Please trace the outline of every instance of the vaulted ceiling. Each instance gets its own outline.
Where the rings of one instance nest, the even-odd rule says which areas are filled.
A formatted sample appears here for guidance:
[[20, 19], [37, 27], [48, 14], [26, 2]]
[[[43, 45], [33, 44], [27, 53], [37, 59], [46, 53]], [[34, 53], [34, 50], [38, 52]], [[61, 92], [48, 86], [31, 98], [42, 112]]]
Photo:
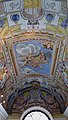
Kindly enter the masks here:
[[14, 113], [22, 114], [22, 112], [31, 106], [35, 106], [36, 105], [41, 106], [47, 109], [53, 114], [59, 114], [64, 112], [68, 104], [68, 41], [67, 43], [68, 28], [67, 23], [68, 25], [67, 12], [67, 1], [65, 0], [13, 0], [0, 0], [0, 103], [2, 104], [9, 114]]

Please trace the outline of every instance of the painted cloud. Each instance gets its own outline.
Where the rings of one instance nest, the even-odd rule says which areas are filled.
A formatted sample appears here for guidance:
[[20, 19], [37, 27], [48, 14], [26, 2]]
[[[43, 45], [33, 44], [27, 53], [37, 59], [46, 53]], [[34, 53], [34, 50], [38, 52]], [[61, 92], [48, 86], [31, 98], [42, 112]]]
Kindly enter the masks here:
[[28, 56], [30, 54], [35, 54], [35, 55], [39, 54], [40, 50], [40, 47], [38, 45], [30, 44], [24, 45], [26, 44], [18, 44], [16, 47], [16, 52], [20, 55], [24, 56]]

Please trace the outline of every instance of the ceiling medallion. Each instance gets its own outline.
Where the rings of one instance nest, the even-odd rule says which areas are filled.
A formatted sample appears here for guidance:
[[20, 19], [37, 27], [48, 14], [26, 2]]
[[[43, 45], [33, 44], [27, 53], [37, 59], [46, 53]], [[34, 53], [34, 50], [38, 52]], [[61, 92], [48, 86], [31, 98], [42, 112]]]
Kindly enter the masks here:
[[55, 18], [55, 13], [47, 12], [45, 14], [45, 18], [47, 22], [52, 22]]
[[14, 14], [10, 16], [11, 20], [16, 23], [18, 23], [18, 22], [20, 18], [19, 14]]
[[61, 24], [61, 27], [65, 29], [66, 29], [68, 21], [67, 19], [64, 19]]

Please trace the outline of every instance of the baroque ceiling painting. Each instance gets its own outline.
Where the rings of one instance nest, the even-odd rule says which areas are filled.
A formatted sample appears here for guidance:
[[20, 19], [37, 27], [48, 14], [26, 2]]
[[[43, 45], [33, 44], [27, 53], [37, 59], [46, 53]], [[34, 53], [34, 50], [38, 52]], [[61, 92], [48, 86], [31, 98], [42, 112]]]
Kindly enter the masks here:
[[1, 103], [9, 115], [16, 113], [22, 115], [23, 111], [32, 106], [40, 106], [48, 110], [52, 115], [57, 114], [63, 114], [65, 110], [68, 105], [68, 23], [67, 4], [67, 0], [0, 0], [0, 105]]

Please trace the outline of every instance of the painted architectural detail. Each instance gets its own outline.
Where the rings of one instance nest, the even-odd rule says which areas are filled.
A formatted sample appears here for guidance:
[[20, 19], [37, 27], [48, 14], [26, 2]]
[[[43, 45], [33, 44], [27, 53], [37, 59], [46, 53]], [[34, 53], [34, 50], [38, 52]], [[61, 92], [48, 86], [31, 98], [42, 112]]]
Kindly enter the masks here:
[[68, 105], [68, 46], [67, 37], [68, 33], [67, 6], [67, 1], [63, 0], [0, 0], [0, 102], [8, 112], [9, 114], [15, 112], [20, 114], [29, 107], [32, 106], [39, 105], [49, 110], [52, 114], [54, 113], [58, 114], [63, 113], [65, 109]]
[[[29, 0], [19, 0], [21, 1], [15, 0], [16, 1], [11, 0], [11, 1], [0, 2], [0, 7], [1, 5], [0, 10], [1, 8], [0, 13], [0, 18], [2, 17], [4, 17], [2, 18], [7, 17], [9, 27], [10, 26], [12, 26], [16, 25], [15, 23], [11, 21], [11, 17], [10, 16], [14, 14], [12, 13], [17, 14], [18, 14], [20, 19], [19, 18], [18, 26], [19, 24], [23, 30], [24, 28], [24, 27], [22, 28], [22, 27], [24, 20], [25, 20], [28, 27], [26, 28], [30, 27], [28, 25], [27, 19], [28, 21], [29, 19], [32, 24], [30, 26], [34, 23], [40, 27], [41, 25], [42, 20], [44, 17], [45, 16], [47, 16], [49, 17], [48, 19], [50, 19], [49, 15], [53, 17], [52, 20], [54, 20], [50, 23], [53, 25], [58, 26], [59, 19], [62, 17], [66, 17], [66, 9], [67, 11], [66, 3], [60, 1], [61, 2], [53, 0], [52, 1], [48, 0], [45, 0], [41, 2], [40, 0], [30, 1], [32, 0], [27, 1]], [[48, 17], [45, 17], [44, 22], [44, 26], [45, 26], [45, 23], [47, 23], [47, 18]], [[62, 4], [64, 3], [65, 7], [63, 9]], [[43, 27], [42, 25], [42, 28], [46, 29], [47, 28]], [[46, 14], [47, 12], [49, 14], [47, 15]], [[65, 11], [64, 13], [62, 12]], [[36, 21], [39, 20], [38, 22]], [[40, 20], [41, 18], [41, 22]]]

